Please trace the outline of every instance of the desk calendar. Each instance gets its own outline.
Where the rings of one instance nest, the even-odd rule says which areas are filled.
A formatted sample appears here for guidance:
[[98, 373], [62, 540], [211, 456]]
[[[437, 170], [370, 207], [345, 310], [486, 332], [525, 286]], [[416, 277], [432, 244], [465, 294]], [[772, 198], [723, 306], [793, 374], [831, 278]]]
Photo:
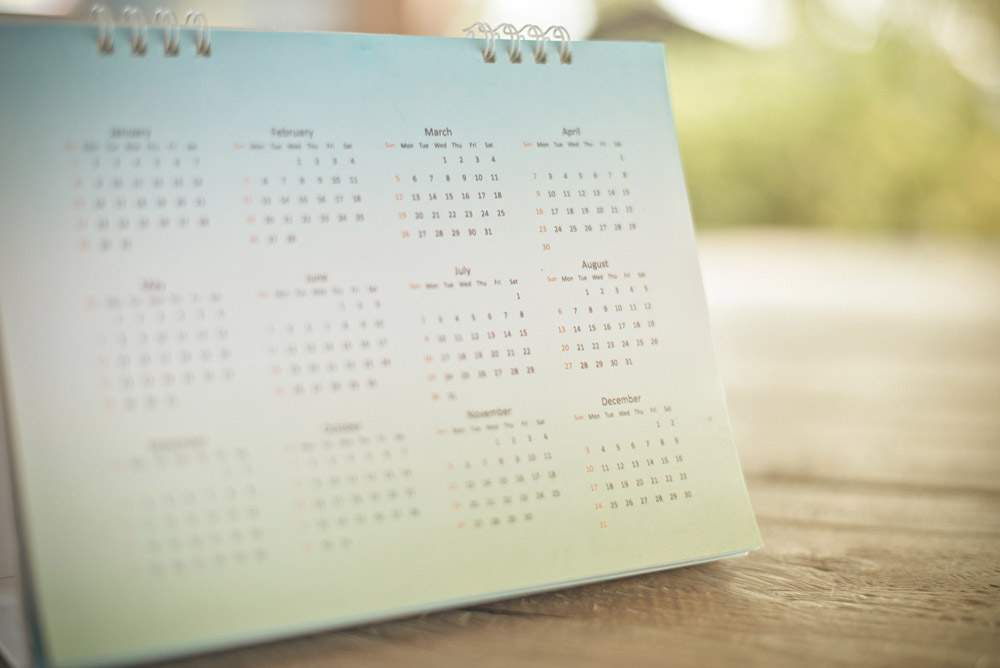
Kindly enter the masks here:
[[5, 572], [5, 614], [24, 614], [25, 638], [4, 638], [9, 659], [64, 666], [128, 663], [501, 598], [744, 553], [760, 545], [737, 459], [712, 348], [660, 45], [535, 39], [483, 39], [254, 32], [149, 25], [0, 25], [0, 338], [6, 442], [20, 552]]

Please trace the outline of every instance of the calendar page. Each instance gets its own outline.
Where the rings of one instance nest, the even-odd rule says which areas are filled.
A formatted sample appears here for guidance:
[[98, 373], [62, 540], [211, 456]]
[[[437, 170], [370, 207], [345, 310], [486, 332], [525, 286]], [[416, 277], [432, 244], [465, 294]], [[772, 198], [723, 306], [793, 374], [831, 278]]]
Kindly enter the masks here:
[[483, 61], [483, 40], [212, 30], [210, 55], [196, 55], [193, 31], [182, 31], [177, 55], [166, 55], [153, 28], [145, 55], [131, 53], [128, 28], [117, 28], [113, 53], [99, 54], [95, 26], [0, 26], [0, 342], [6, 415], [35, 652], [56, 666], [135, 661], [505, 597], [743, 553], [760, 544], [741, 474], [714, 357], [660, 44], [572, 43], [572, 63], [560, 62], [557, 42], [547, 43], [547, 61], [510, 62], [501, 41], [493, 63]]

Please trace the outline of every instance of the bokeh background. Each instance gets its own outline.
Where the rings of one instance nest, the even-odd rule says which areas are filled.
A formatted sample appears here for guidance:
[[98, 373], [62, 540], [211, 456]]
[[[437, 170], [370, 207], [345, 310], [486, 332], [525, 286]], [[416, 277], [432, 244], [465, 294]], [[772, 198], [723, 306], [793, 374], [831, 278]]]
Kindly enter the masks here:
[[[869, 235], [929, 235], [977, 239], [1000, 237], [1000, 4], [994, 0], [524, 0], [292, 0], [278, 3], [259, 0], [168, 0], [164, 2], [107, 2], [117, 16], [126, 4], [142, 7], [150, 17], [157, 7], [203, 10], [215, 26], [289, 30], [319, 30], [457, 36], [473, 21], [563, 24], [575, 39], [633, 39], [665, 42], [677, 127], [697, 227], [703, 229], [763, 226], [824, 229]], [[69, 0], [0, 0], [0, 12], [86, 17], [92, 3]]]

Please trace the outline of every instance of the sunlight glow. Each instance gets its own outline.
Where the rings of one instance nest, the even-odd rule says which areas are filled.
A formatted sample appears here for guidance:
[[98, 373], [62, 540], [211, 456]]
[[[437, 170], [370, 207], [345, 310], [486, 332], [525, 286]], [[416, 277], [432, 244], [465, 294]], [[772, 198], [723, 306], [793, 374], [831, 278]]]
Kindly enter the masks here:
[[535, 24], [545, 28], [551, 25], [560, 25], [566, 28], [573, 39], [585, 39], [596, 25], [597, 13], [595, 3], [591, 0], [553, 0], [542, 2], [535, 0], [487, 0], [483, 2], [476, 2], [480, 14], [471, 20], [483, 20], [494, 26], [506, 22], [511, 23], [519, 27], [525, 24]]
[[754, 48], [771, 47], [787, 41], [793, 34], [793, 17], [788, 0], [656, 0], [660, 6], [687, 26], [717, 38]]
[[77, 4], [75, 0], [0, 0], [0, 13], [25, 14], [50, 15], [62, 15], [71, 11]]
[[1000, 31], [983, 13], [987, 10], [972, 4], [967, 6], [953, 5], [939, 8], [938, 16], [932, 25], [932, 34], [951, 60], [953, 65], [966, 77], [984, 89], [994, 94], [1000, 94]]

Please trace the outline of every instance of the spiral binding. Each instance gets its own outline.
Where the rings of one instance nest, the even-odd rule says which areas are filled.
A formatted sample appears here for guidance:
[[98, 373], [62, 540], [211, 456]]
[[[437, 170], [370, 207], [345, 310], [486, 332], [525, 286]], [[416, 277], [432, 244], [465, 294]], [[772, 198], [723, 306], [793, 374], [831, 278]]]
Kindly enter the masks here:
[[90, 19], [96, 22], [98, 27], [98, 35], [97, 39], [98, 51], [100, 54], [105, 55], [113, 53], [114, 47], [114, 21], [107, 7], [102, 5], [94, 5], [90, 12]]
[[[521, 40], [534, 40], [533, 56], [536, 63], [543, 64], [547, 62], [546, 42], [559, 40], [559, 61], [563, 64], [572, 64], [571, 40], [568, 30], [561, 25], [553, 25], [544, 30], [534, 24], [527, 24], [519, 28], [510, 23], [501, 23], [495, 30], [487, 22], [476, 22], [465, 28], [466, 37], [475, 37], [477, 29], [486, 40], [481, 54], [485, 63], [496, 63], [496, 41], [505, 37], [509, 43], [507, 54], [510, 63], [522, 63]], [[128, 6], [122, 10], [122, 24], [129, 26], [131, 54], [138, 56], [146, 55], [149, 24], [140, 8]], [[159, 8], [154, 15], [153, 26], [162, 30], [163, 35], [162, 42], [164, 55], [170, 57], [179, 55], [181, 27], [174, 12]], [[91, 7], [90, 18], [98, 27], [97, 44], [99, 53], [105, 55], [113, 53], [116, 26], [112, 14], [105, 5], [98, 4]], [[197, 11], [190, 11], [186, 14], [184, 26], [194, 30], [195, 56], [211, 57], [211, 31], [206, 15]]]
[[207, 18], [202, 12], [194, 11], [189, 11], [186, 17], [185, 24], [194, 26], [195, 30], [195, 39], [196, 55], [207, 57], [211, 55], [210, 29]]
[[484, 62], [491, 63], [495, 62], [495, 42], [497, 34], [486, 22], [476, 22], [465, 28], [466, 37], [474, 37], [476, 27], [485, 37], [485, 45], [482, 54]]
[[144, 16], [140, 9], [133, 7], [124, 7], [122, 14], [123, 22], [128, 23], [131, 29], [130, 36], [130, 42], [132, 54], [142, 56], [146, 54], [147, 36], [147, 24]]
[[[180, 30], [184, 27], [194, 31], [195, 55], [202, 57], [211, 57], [211, 32], [207, 18], [202, 12], [192, 11], [187, 13], [183, 27], [172, 10], [159, 9], [155, 12], [152, 27], [138, 7], [126, 6], [122, 12], [121, 25], [129, 27], [131, 52], [134, 56], [144, 56], [147, 52], [147, 36], [150, 27], [162, 30], [163, 56], [174, 57], [180, 54]], [[98, 28], [97, 43], [99, 53], [105, 55], [113, 53], [116, 25], [112, 14], [106, 5], [98, 4], [91, 7], [90, 20], [96, 23]]]
[[476, 36], [476, 29], [484, 36], [485, 44], [482, 53], [484, 62], [491, 63], [496, 62], [496, 41], [505, 38], [510, 41], [507, 52], [509, 63], [522, 63], [521, 40], [534, 40], [533, 56], [536, 63], [541, 64], [547, 63], [546, 42], [559, 40], [559, 61], [563, 64], [572, 64], [571, 39], [568, 31], [564, 26], [554, 25], [544, 30], [533, 24], [527, 24], [520, 28], [510, 23], [502, 23], [494, 29], [487, 22], [476, 22], [465, 28], [465, 36], [472, 38]]
[[497, 31], [503, 33], [510, 41], [510, 45], [508, 51], [508, 58], [511, 63], [521, 63], [521, 57], [520, 42], [522, 38], [521, 31], [512, 24], [508, 23], [504, 23], [497, 26]]
[[535, 40], [534, 54], [534, 59], [536, 63], [543, 64], [547, 62], [547, 57], [545, 49], [545, 42], [549, 39], [545, 31], [538, 26], [533, 24], [529, 24], [524, 27], [528, 37]]
[[173, 11], [160, 9], [155, 12], [154, 19], [154, 25], [163, 26], [163, 45], [164, 55], [168, 57], [174, 57], [179, 55], [179, 32], [180, 28], [176, 16]]

